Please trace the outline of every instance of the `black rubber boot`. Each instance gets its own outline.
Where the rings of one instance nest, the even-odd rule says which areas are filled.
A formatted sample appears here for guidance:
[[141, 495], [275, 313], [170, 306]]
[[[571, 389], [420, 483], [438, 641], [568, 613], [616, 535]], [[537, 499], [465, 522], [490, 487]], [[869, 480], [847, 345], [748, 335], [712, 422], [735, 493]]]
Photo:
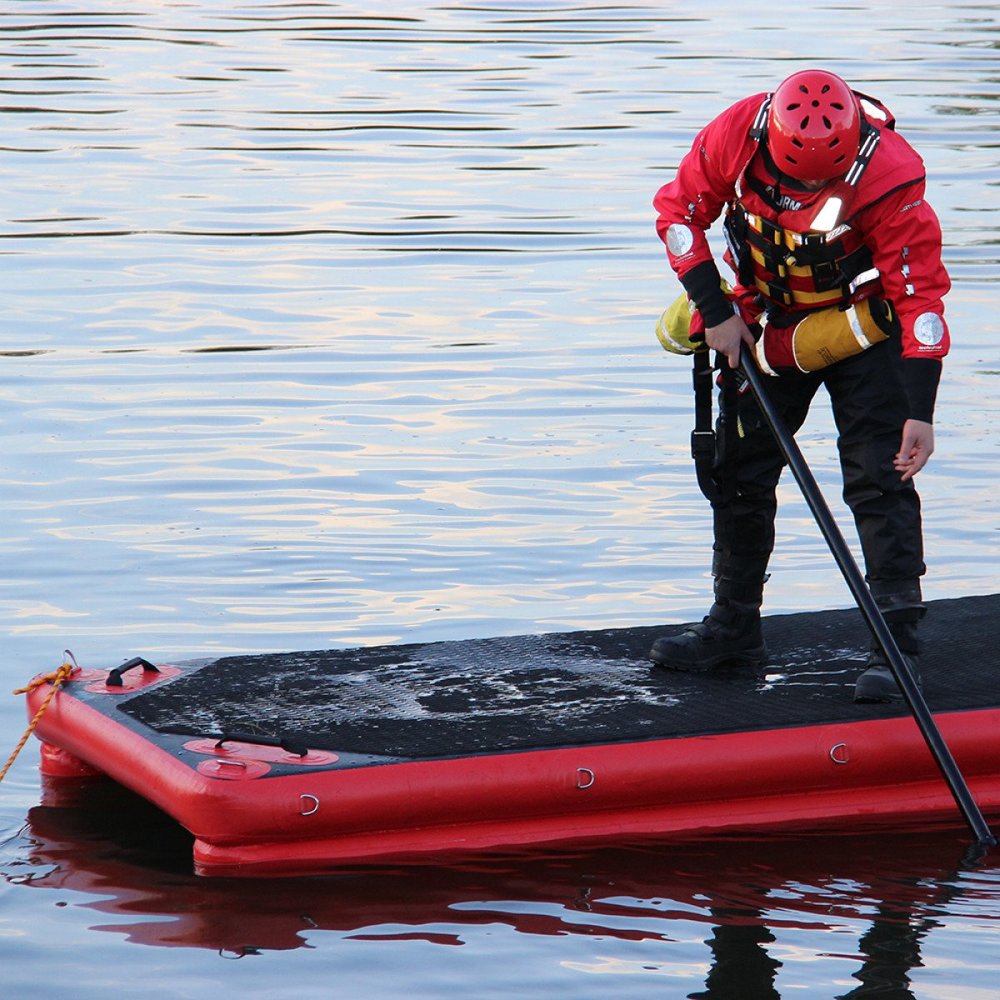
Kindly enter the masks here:
[[[917, 632], [918, 623], [926, 611], [926, 606], [922, 604], [919, 581], [905, 584], [883, 585], [872, 584], [871, 590], [893, 637], [908, 666], [918, 687], [922, 684], [918, 663], [920, 648]], [[896, 681], [884, 651], [877, 642], [873, 642], [865, 668], [855, 684], [854, 701], [858, 703], [887, 703], [904, 701], [904, 696]]]
[[667, 669], [689, 672], [701, 672], [722, 666], [760, 666], [766, 662], [767, 652], [761, 631], [760, 612], [763, 582], [749, 583], [717, 578], [715, 585], [716, 599], [709, 613], [702, 622], [689, 627], [677, 635], [662, 637], [655, 641], [648, 656], [656, 665]]

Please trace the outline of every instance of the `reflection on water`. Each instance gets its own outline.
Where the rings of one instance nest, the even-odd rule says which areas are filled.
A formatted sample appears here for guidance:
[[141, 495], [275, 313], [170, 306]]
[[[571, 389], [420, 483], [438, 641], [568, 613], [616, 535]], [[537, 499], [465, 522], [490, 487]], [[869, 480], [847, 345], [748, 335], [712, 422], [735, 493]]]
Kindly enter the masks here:
[[[921, 996], [917, 985], [947, 952], [947, 919], [959, 915], [977, 927], [1000, 918], [995, 891], [1000, 871], [968, 862], [961, 836], [948, 833], [814, 840], [721, 841], [713, 845], [653, 844], [466, 859], [439, 858], [426, 865], [347, 870], [343, 875], [308, 879], [203, 881], [189, 875], [190, 840], [161, 814], [109, 787], [100, 810], [35, 807], [29, 814], [30, 859], [5, 871], [8, 881], [53, 893], [77, 909], [90, 929], [124, 936], [133, 944], [204, 949], [230, 959], [314, 947], [327, 936], [391, 948], [402, 942], [465, 946], [484, 932], [510, 940], [527, 935], [526, 948], [544, 947], [544, 939], [560, 939], [566, 973], [634, 974], [675, 983], [672, 996], [774, 998], [814, 982], [814, 963], [821, 964], [838, 997]], [[988, 982], [998, 969], [994, 955], [969, 955], [979, 981]]]
[[[676, 292], [653, 231], [650, 201], [702, 123], [726, 103], [820, 60], [888, 103], [925, 158], [955, 286], [948, 307], [956, 345], [939, 398], [938, 451], [922, 478], [932, 599], [996, 590], [997, 271], [997, 11], [991, 2], [867, 4], [753, 8], [733, 0], [688, 4], [245, 3], [102, 5], [24, 0], [0, 9], [0, 180], [6, 195], [0, 226], [5, 293], [0, 323], [1, 618], [8, 688], [54, 665], [67, 645], [85, 666], [105, 666], [135, 653], [158, 658], [689, 621], [703, 613], [710, 519], [691, 473], [689, 369], [657, 348], [651, 323]], [[726, 960], [706, 952], [757, 956], [761, 984], [813, 962], [814, 983], [834, 966], [842, 994], [858, 986], [843, 966], [881, 948], [879, 908], [892, 932], [905, 926], [889, 889], [850, 889], [853, 917], [800, 940], [794, 899], [779, 927], [772, 893], [791, 884], [779, 856], [763, 899], [708, 902], [656, 923], [655, 940], [682, 957], [666, 968], [642, 950], [585, 948], [523, 954], [505, 937], [495, 993], [517, 990], [516, 968], [575, 998], [608, 975], [686, 977], [682, 989], [725, 995]], [[786, 484], [767, 610], [843, 607], [851, 603], [804, 503]], [[936, 966], [911, 965], [944, 997], [965, 963], [969, 984], [993, 983], [961, 929], [968, 918], [982, 934], [995, 914], [996, 883], [963, 873], [952, 901], [921, 904], [916, 920], [941, 919], [918, 943], [938, 942]], [[38, 782], [25, 759], [3, 785], [4, 864], [22, 865], [43, 819], [17, 834]], [[533, 895], [494, 881], [482, 899], [520, 898], [554, 937], [567, 931], [560, 896], [571, 890], [533, 863], [516, 883], [541, 886]], [[492, 926], [516, 920], [496, 906], [471, 927], [465, 890], [425, 921], [488, 951]], [[830, 420], [818, 406], [800, 440], [832, 503], [840, 491]], [[64, 938], [77, 930], [8, 882], [15, 938], [28, 919]], [[655, 899], [658, 883], [639, 880], [639, 855], [602, 855], [601, 879], [631, 884], [636, 899]], [[426, 985], [427, 996], [456, 995], [479, 969], [463, 959]], [[4, 965], [11, 988], [31, 997], [32, 946]], [[303, 938], [363, 982], [361, 966], [306, 926]], [[611, 910], [571, 940], [602, 945], [617, 923]], [[954, 880], [907, 847], [931, 894]], [[162, 897], [141, 921], [149, 935], [174, 920]], [[4, 732], [21, 731], [21, 704], [0, 702]], [[713, 861], [691, 859], [691, 885], [713, 882]], [[183, 883], [192, 912], [209, 898], [200, 883]], [[417, 946], [397, 927], [399, 963]], [[402, 883], [427, 895], [437, 876]], [[374, 924], [393, 922], [391, 898]], [[159, 878], [139, 864], [134, 883]]]

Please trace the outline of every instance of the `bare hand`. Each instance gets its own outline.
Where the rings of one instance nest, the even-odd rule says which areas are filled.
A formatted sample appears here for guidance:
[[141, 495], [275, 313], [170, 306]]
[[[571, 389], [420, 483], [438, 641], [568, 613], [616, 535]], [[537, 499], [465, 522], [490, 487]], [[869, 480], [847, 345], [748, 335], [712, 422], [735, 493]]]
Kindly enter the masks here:
[[740, 348], [742, 343], [746, 343], [750, 348], [754, 347], [755, 342], [752, 334], [743, 320], [739, 315], [734, 314], [719, 325], [706, 328], [705, 339], [708, 346], [717, 352], [727, 357], [730, 368], [735, 369], [740, 366]]
[[934, 441], [933, 424], [909, 418], [904, 424], [900, 449], [894, 460], [894, 467], [901, 475], [902, 482], [910, 480], [924, 467], [934, 450]]

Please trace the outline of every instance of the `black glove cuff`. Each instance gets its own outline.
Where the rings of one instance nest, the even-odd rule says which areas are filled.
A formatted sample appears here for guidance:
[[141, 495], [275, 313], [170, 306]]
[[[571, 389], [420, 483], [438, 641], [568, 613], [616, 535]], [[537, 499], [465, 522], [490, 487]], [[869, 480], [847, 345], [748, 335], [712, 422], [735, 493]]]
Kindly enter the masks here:
[[908, 401], [910, 418], [932, 423], [937, 392], [942, 370], [941, 360], [934, 358], [903, 358], [903, 375]]
[[733, 307], [721, 288], [721, 277], [715, 262], [711, 260], [698, 264], [684, 275], [680, 280], [689, 297], [700, 312], [706, 327], [717, 326], [734, 315]]

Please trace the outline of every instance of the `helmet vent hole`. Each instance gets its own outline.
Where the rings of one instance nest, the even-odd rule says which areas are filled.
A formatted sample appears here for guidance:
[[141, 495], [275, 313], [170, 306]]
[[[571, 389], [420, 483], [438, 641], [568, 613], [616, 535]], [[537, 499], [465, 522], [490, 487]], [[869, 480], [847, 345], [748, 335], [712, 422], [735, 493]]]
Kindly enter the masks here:
[[828, 130], [832, 130], [832, 124], [829, 118], [824, 115], [822, 118], [824, 125]]
[[810, 120], [807, 114], [802, 120], [800, 124], [800, 129], [804, 130], [808, 129], [809, 121]]
[[804, 149], [804, 145], [801, 140], [797, 137], [792, 137], [791, 141], [793, 145], [800, 149]]

